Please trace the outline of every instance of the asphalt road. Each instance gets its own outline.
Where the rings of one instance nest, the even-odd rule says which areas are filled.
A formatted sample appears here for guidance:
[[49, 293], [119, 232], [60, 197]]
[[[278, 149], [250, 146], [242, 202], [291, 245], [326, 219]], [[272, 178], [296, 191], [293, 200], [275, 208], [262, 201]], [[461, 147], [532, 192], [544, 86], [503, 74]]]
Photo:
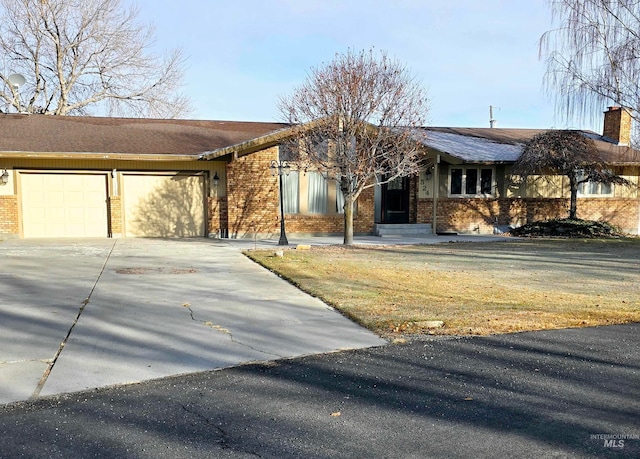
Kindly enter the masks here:
[[0, 458], [32, 457], [195, 458], [289, 458], [346, 458], [587, 457], [640, 457], [640, 324], [526, 333], [488, 337], [417, 340], [404, 344], [244, 365], [239, 367], [55, 397], [0, 407]]

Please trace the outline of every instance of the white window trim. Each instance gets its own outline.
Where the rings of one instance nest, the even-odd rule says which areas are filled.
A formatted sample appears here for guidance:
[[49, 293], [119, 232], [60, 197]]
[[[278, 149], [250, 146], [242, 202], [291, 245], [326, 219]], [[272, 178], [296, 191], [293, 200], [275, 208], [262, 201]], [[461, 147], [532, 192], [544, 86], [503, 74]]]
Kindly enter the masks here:
[[[482, 198], [480, 197], [489, 198], [495, 197], [495, 190], [497, 186], [496, 177], [496, 171], [494, 166], [466, 166], [450, 165], [448, 169], [448, 182], [447, 189], [448, 197], [455, 198], [467, 198], [471, 197]], [[462, 190], [466, 190], [466, 183], [467, 169], [474, 169], [478, 171], [477, 185], [477, 189], [480, 189], [481, 173], [481, 169], [491, 169], [492, 173], [491, 189], [493, 193], [465, 194], [467, 193], [457, 194], [451, 194], [452, 176], [452, 169], [463, 169], [462, 186]]]
[[[613, 197], [615, 192], [614, 187], [616, 186], [613, 183], [609, 185], [610, 189], [610, 193], [585, 193], [580, 190], [584, 188], [589, 186], [594, 182], [588, 181], [590, 182], [585, 182], [578, 185], [578, 192], [576, 196], [586, 198], [602, 198]], [[598, 182], [594, 184], [596, 184], [600, 190], [603, 184]], [[582, 179], [583, 175], [578, 178]]]

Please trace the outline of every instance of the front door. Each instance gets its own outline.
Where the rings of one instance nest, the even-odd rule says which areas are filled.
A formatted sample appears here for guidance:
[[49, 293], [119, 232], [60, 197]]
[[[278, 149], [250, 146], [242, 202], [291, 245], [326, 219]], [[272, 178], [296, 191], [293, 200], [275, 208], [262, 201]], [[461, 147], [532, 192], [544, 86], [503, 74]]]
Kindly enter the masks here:
[[409, 223], [409, 203], [410, 199], [409, 186], [409, 177], [403, 177], [397, 178], [387, 183], [382, 185], [382, 194], [381, 211], [382, 223]]

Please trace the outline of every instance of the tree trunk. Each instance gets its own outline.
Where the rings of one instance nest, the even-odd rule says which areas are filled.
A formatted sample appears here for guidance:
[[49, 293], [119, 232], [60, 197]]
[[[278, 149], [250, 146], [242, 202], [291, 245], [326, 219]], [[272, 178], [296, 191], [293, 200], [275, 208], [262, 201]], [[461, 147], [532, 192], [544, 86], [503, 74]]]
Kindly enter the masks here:
[[575, 220], [577, 217], [577, 199], [578, 185], [572, 181], [570, 181], [570, 201], [569, 218]]
[[347, 195], [349, 196], [345, 196], [344, 209], [344, 245], [353, 245], [353, 217], [354, 199], [352, 195]]

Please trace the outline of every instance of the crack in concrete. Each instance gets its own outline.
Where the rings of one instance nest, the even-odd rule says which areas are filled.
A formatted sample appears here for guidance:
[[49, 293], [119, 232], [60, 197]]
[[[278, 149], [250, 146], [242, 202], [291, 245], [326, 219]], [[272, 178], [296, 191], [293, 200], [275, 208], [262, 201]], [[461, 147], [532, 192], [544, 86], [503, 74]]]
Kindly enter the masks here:
[[30, 398], [30, 400], [36, 399], [40, 394], [50, 374], [72, 333], [86, 307], [90, 303], [90, 299], [103, 273], [117, 242], [117, 238], [113, 243], [98, 275], [87, 297], [82, 302], [77, 314], [66, 335], [62, 342], [60, 344], [53, 358], [51, 359], [47, 368], [43, 374], [36, 388]]
[[284, 356], [277, 354], [258, 349], [248, 344], [239, 341], [235, 339], [231, 331], [225, 328], [210, 321], [203, 321], [195, 318], [194, 313], [189, 303], [183, 303], [182, 306], [188, 310], [192, 320], [229, 336], [231, 342], [250, 349], [254, 351], [259, 352], [263, 354], [273, 356], [278, 358], [282, 358]]

